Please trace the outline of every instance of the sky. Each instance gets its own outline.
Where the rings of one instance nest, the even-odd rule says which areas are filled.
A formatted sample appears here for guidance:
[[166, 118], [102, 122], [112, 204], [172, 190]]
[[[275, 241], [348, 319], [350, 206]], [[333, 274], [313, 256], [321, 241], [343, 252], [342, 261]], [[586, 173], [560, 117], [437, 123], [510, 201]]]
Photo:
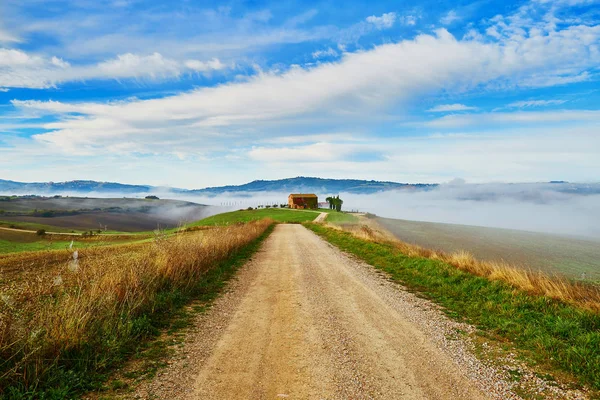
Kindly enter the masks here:
[[386, 180], [414, 183], [448, 182], [458, 178], [471, 182], [600, 181], [600, 0], [494, 0], [344, 1], [283, 1], [33, 0], [1, 0], [0, 5], [0, 178], [28, 182], [84, 179], [193, 188], [299, 176]]

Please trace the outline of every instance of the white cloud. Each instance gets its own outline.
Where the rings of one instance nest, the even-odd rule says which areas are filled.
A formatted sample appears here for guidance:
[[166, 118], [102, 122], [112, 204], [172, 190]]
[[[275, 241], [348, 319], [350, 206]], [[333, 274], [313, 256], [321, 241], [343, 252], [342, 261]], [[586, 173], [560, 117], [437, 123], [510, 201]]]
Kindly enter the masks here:
[[398, 15], [394, 12], [388, 12], [390, 13], [385, 13], [378, 17], [374, 15], [367, 17], [366, 20], [369, 23], [373, 24], [379, 30], [391, 28], [395, 23]]
[[[359, 131], [382, 121], [404, 104], [421, 96], [439, 93], [458, 94], [473, 90], [503, 90], [507, 88], [550, 85], [560, 79], [577, 78], [600, 63], [600, 53], [589, 50], [600, 44], [600, 26], [574, 26], [563, 28], [527, 28], [527, 24], [517, 22], [526, 34], [519, 37], [502, 35], [499, 41], [472, 38], [459, 40], [444, 29], [437, 30], [435, 35], [422, 34], [414, 38], [342, 55], [339, 61], [324, 63], [308, 68], [297, 66], [285, 71], [260, 72], [244, 80], [199, 89], [159, 99], [135, 100], [109, 104], [70, 104], [50, 102], [14, 102], [16, 107], [55, 115], [57, 121], [44, 125], [48, 131], [34, 137], [41, 143], [65, 151], [86, 150], [97, 153], [111, 150], [161, 153], [167, 148], [184, 154], [228, 148], [227, 141], [243, 146], [289, 134], [290, 127], [304, 127], [307, 133], [325, 129], [351, 129]], [[130, 76], [137, 72], [145, 76], [175, 75], [186, 69], [157, 53], [147, 57], [130, 55], [105, 63], [112, 67], [101, 76]], [[438, 128], [509, 122], [517, 123], [544, 122], [546, 115], [502, 115], [489, 114], [448, 116], [430, 122], [429, 126]], [[580, 114], [562, 115], [560, 119], [589, 121], [596, 117], [583, 110]], [[431, 111], [456, 111], [464, 105], [435, 106]], [[89, 79], [92, 73], [85, 75], [80, 72], [69, 79]], [[9, 86], [0, 79], [0, 86]], [[90, 70], [98, 76], [97, 68]]]
[[304, 145], [292, 147], [254, 147], [248, 152], [248, 156], [253, 160], [262, 162], [273, 163], [282, 163], [331, 162], [349, 160], [360, 155], [369, 155], [371, 160], [380, 158], [381, 152], [380, 146], [369, 145], [362, 143], [348, 143], [342, 140], [335, 142], [319, 142], [308, 145]]
[[565, 122], [592, 122], [596, 123], [600, 122], [600, 110], [555, 110], [557, 111], [535, 112], [527, 111], [507, 112], [498, 112], [474, 114], [448, 115], [426, 123], [425, 126], [436, 128], [459, 128], [473, 126], [497, 126], [501, 124], [549, 124]]
[[70, 67], [70, 63], [69, 63], [65, 61], [60, 58], [53, 56], [51, 59], [51, 63], [56, 66], [62, 68], [66, 68]]
[[217, 71], [222, 70], [228, 68], [228, 66], [220, 61], [218, 58], [212, 58], [214, 59], [204, 62], [197, 60], [190, 60], [186, 61], [185, 66], [191, 70], [198, 72], [204, 72]]
[[[541, 75], [555, 76], [555, 69], [570, 64], [583, 68], [593, 61], [586, 53], [570, 53], [570, 57], [555, 58], [555, 46], [542, 45], [534, 48], [540, 60], [530, 60], [532, 48], [523, 38], [522, 49], [511, 44], [510, 51], [498, 44], [473, 41], [458, 41], [445, 30], [439, 30], [437, 36], [421, 35], [414, 39], [379, 46], [369, 51], [345, 53], [339, 63], [328, 63], [309, 69], [297, 67], [283, 73], [261, 73], [245, 82], [225, 84], [214, 88], [204, 88], [174, 96], [159, 99], [111, 104], [14, 103], [18, 106], [47, 110], [55, 113], [76, 112], [84, 114], [75, 118], [68, 118], [46, 126], [53, 132], [37, 135], [38, 140], [64, 149], [79, 144], [101, 148], [114, 145], [114, 137], [120, 137], [134, 143], [145, 137], [152, 138], [146, 145], [141, 141], [137, 147], [142, 150], [146, 146], [161, 149], [161, 140], [171, 143], [174, 136], [182, 135], [181, 151], [193, 151], [190, 140], [198, 147], [204, 138], [231, 135], [249, 140], [260, 132], [268, 136], [270, 131], [278, 131], [283, 126], [298, 123], [308, 124], [312, 118], [325, 118], [329, 123], [374, 120], [391, 105], [411, 99], [421, 94], [438, 91], [459, 92], [484, 84], [493, 87], [521, 83], [521, 76], [534, 69]], [[451, 118], [432, 121], [432, 127], [459, 123], [460, 115]], [[576, 49], [578, 37], [569, 37], [569, 41]], [[134, 63], [125, 62], [122, 70], [127, 71]], [[159, 56], [150, 59], [163, 61]]]
[[45, 63], [44, 59], [41, 57], [33, 55], [30, 55], [22, 51], [13, 49], [0, 48], [0, 68], [21, 67], [34, 67], [39, 66]]
[[461, 104], [456, 103], [458, 104], [453, 104], [439, 105], [431, 108], [426, 111], [431, 112], [446, 112], [465, 111], [478, 109], [476, 107], [468, 106]]
[[450, 10], [445, 16], [440, 19], [440, 22], [444, 25], [450, 25], [457, 21], [461, 19], [461, 17], [457, 14], [455, 10]]
[[312, 53], [312, 57], [316, 59], [322, 58], [325, 57], [337, 57], [338, 55], [337, 51], [330, 47], [325, 50], [318, 50]]
[[177, 77], [186, 72], [206, 72], [223, 70], [232, 67], [215, 58], [205, 62], [197, 60], [190, 60], [184, 63], [169, 59], [158, 53], [147, 55], [140, 55], [129, 53], [119, 55], [114, 58], [95, 64], [83, 65], [79, 64], [75, 65], [55, 56], [48, 58], [36, 55], [31, 55], [19, 50], [0, 48], [0, 87], [49, 88], [65, 82], [82, 80], [103, 79], [167, 79]]
[[538, 107], [564, 104], [567, 100], [527, 100], [523, 101], [519, 101], [508, 104], [507, 107], [514, 108]]
[[180, 65], [175, 61], [167, 59], [157, 52], [147, 56], [141, 56], [130, 53], [117, 56], [117, 58], [100, 63], [96, 67], [89, 71], [89, 75], [93, 75], [98, 71], [100, 76], [104, 77], [113, 78], [146, 77], [156, 78], [158, 76], [176, 76], [180, 74]]
[[415, 26], [417, 22], [417, 21], [420, 17], [416, 15], [405, 15], [401, 17], [400, 16], [399, 20], [403, 25], [410, 26]]

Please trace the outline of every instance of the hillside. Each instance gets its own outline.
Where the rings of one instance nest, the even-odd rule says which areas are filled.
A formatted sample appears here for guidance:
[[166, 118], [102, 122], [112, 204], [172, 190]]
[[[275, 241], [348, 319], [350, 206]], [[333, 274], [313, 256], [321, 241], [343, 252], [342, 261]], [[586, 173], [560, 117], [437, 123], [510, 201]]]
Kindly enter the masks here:
[[373, 181], [350, 179], [326, 179], [311, 177], [296, 177], [277, 180], [257, 180], [241, 185], [231, 185], [188, 190], [187, 189], [158, 187], [147, 185], [132, 185], [110, 182], [101, 182], [86, 180], [80, 180], [64, 182], [45, 182], [25, 183], [0, 179], [0, 194], [10, 195], [15, 194], [58, 194], [65, 193], [126, 194], [142, 194], [154, 192], [167, 192], [211, 196], [227, 193], [287, 192], [296, 191], [304, 191], [324, 193], [338, 193], [342, 192], [360, 194], [370, 194], [382, 191], [398, 189], [426, 189], [435, 187], [435, 184], [411, 184], [383, 181]]
[[210, 216], [221, 211], [220, 209], [186, 201], [158, 199], [153, 200], [134, 198], [99, 198], [54, 196], [50, 197], [33, 196], [13, 197], [0, 197], [0, 226], [33, 227], [37, 230], [36, 225], [51, 226], [50, 230], [55, 231], [59, 228], [70, 230], [89, 230], [106, 229], [127, 232], [131, 232], [152, 230], [158, 227], [165, 228], [173, 228], [183, 223], [193, 221]]

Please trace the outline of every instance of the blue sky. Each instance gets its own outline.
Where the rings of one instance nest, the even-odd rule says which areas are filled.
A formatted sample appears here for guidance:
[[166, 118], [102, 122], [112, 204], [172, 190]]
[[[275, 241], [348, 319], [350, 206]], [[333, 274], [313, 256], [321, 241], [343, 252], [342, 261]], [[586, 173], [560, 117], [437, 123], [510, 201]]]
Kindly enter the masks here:
[[228, 2], [116, 0], [109, 1], [3, 0], [0, 4], [0, 178], [25, 181], [89, 179], [193, 188], [301, 175], [420, 182], [446, 182], [458, 177], [470, 182], [499, 182], [563, 180], [587, 182], [600, 180], [600, 2], [592, 0], [464, 1], [347, 2], [319, 1], [236, 1]]

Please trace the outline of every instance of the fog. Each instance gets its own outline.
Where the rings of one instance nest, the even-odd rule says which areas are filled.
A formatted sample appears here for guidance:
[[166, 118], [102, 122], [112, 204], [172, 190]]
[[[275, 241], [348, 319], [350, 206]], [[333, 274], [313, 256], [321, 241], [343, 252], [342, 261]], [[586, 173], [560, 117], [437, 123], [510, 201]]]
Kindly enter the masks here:
[[600, 194], [575, 194], [559, 192], [544, 184], [538, 185], [468, 185], [440, 185], [436, 190], [415, 192], [396, 191], [367, 196], [348, 194], [343, 195], [345, 208], [369, 212], [385, 217], [411, 220], [471, 225], [524, 230], [574, 236], [583, 236], [600, 239]]
[[[454, 182], [428, 191], [410, 190], [390, 191], [367, 195], [344, 193], [339, 194], [344, 201], [343, 210], [352, 211], [369, 212], [383, 217], [421, 221], [460, 224], [523, 230], [600, 239], [600, 194], [595, 193], [587, 194], [570, 193], [564, 186], [548, 184], [487, 184], [473, 185]], [[285, 203], [289, 193], [264, 193], [254, 195], [231, 193], [217, 197], [176, 196], [181, 199], [233, 209]], [[330, 194], [317, 192], [321, 202]]]
[[[597, 185], [515, 184], [467, 184], [460, 181], [455, 181], [430, 190], [403, 189], [367, 195], [344, 193], [338, 193], [344, 201], [343, 209], [348, 211], [353, 210], [372, 213], [383, 217], [422, 221], [460, 224], [524, 230], [600, 239], [600, 195]], [[289, 192], [273, 192], [256, 194], [240, 193], [228, 193], [216, 196], [203, 196], [163, 191], [159, 192], [134, 194], [102, 193], [60, 193], [64, 196], [110, 198], [142, 198], [151, 193], [163, 199], [181, 200], [209, 206], [202, 209], [177, 205], [159, 206], [151, 212], [160, 218], [174, 221], [187, 222], [223, 212], [262, 205], [285, 204]], [[320, 202], [331, 194], [316, 189]]]

